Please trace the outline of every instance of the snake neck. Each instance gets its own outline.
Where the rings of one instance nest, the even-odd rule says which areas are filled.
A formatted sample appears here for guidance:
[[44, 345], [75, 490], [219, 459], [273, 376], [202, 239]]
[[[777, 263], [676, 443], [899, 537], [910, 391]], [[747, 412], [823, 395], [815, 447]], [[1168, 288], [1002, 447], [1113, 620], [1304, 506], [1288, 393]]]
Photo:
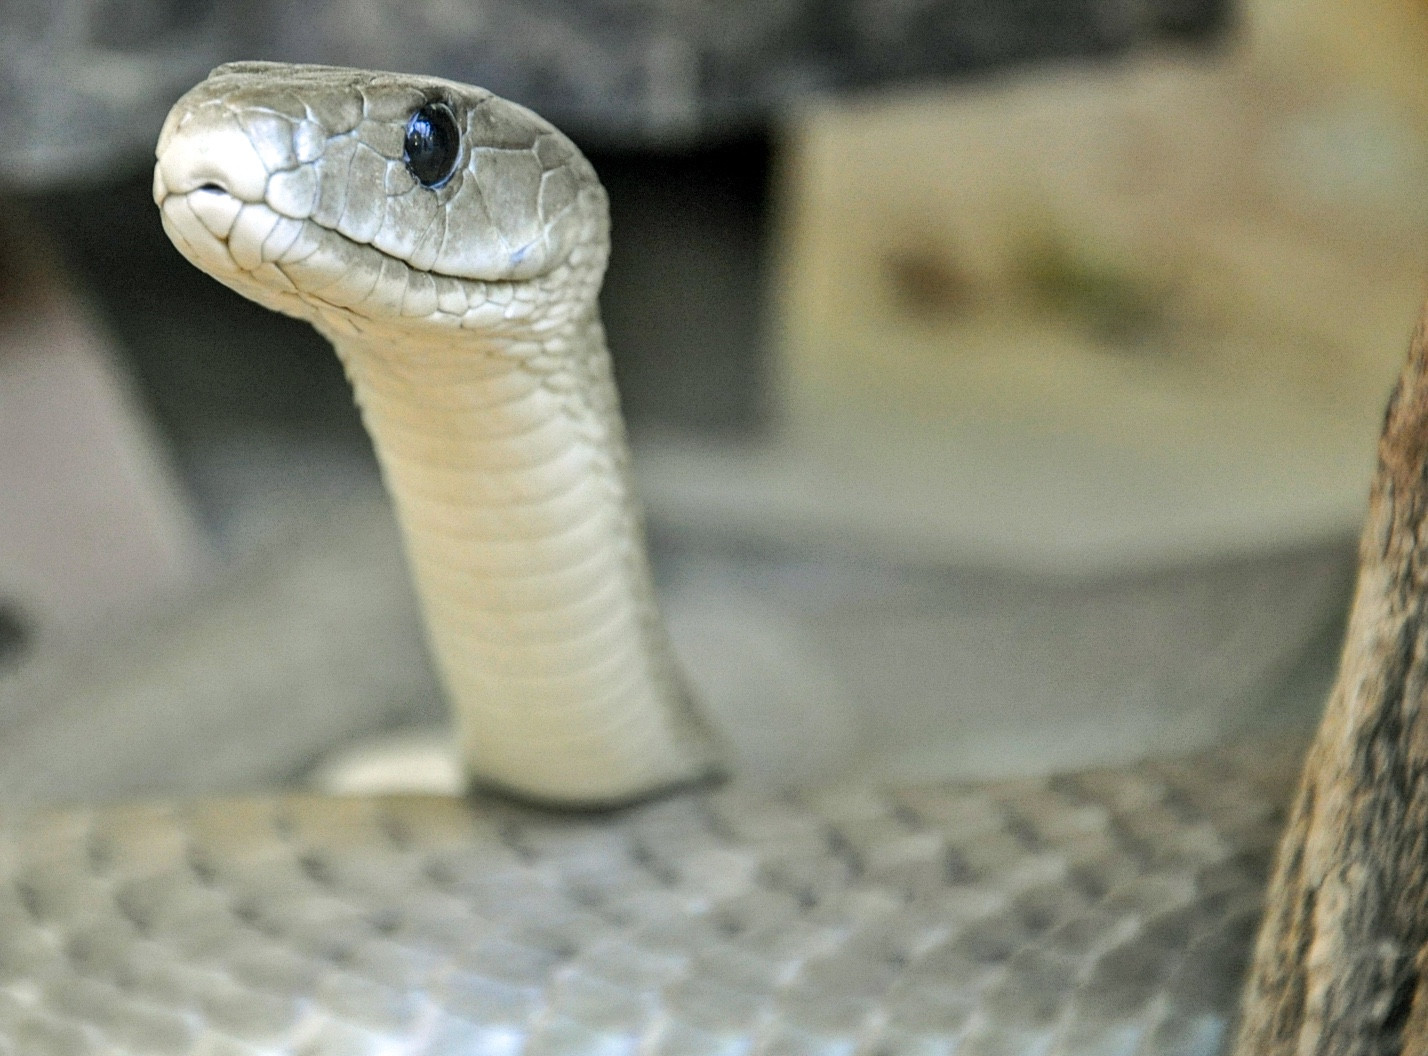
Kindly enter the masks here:
[[640, 517], [627, 472], [627, 448], [601, 325], [593, 311], [551, 329], [504, 337], [459, 333], [449, 339], [418, 341], [395, 332], [328, 333], [348, 373], [396, 509], [427, 624], [429, 643], [450, 700], [466, 769], [476, 782], [531, 799], [569, 805], [608, 806], [701, 778], [710, 768], [709, 739], [688, 706], [655, 603]]
[[1360, 568], [1339, 673], [1305, 769], [1280, 852], [1246, 993], [1237, 1053], [1270, 1056], [1303, 1052], [1416, 1052], [1428, 1050], [1428, 865], [1428, 629], [1428, 343], [1422, 322], [1385, 417], [1368, 517], [1360, 545]]

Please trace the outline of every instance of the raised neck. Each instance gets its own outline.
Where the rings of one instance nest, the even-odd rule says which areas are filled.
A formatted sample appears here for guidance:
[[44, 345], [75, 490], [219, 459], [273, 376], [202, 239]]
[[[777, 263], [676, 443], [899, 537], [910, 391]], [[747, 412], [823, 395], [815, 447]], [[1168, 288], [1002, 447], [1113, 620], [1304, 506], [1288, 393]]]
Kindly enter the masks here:
[[449, 697], [464, 764], [473, 782], [550, 803], [599, 807], [627, 801], [706, 776], [713, 759], [709, 740], [687, 701], [653, 595], [641, 519], [631, 488], [624, 433], [600, 323], [593, 312], [542, 332], [461, 335], [450, 342], [415, 340], [377, 330], [333, 339], [352, 383], [398, 514], [433, 653]]

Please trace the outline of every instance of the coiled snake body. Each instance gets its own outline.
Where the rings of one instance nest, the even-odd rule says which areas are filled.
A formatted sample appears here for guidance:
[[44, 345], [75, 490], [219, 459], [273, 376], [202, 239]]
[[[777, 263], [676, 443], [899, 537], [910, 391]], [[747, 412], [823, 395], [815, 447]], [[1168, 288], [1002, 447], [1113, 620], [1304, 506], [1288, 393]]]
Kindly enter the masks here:
[[[968, 787], [832, 788], [793, 794], [728, 785], [697, 788], [609, 811], [568, 813], [491, 798], [273, 798], [6, 815], [0, 823], [0, 1051], [20, 1053], [731, 1053], [926, 1054], [1215, 1053], [1225, 1041], [1299, 750], [1290, 744], [1240, 747], [1119, 771]], [[718, 750], [684, 701], [654, 607], [595, 297], [607, 249], [604, 196], [589, 166], [566, 138], [526, 110], [461, 84], [348, 70], [249, 63], [221, 67], [175, 106], [160, 141], [154, 191], [170, 236], [196, 264], [257, 301], [309, 320], [333, 341], [350, 375], [394, 497], [472, 781], [549, 804], [610, 807], [707, 777]]]

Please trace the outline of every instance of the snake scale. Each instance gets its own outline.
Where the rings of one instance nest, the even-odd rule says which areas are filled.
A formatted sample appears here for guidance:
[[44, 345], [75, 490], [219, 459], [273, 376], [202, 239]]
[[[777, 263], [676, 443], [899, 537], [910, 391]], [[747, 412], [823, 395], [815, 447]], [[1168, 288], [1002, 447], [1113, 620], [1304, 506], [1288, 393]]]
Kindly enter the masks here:
[[[343, 357], [393, 495], [471, 780], [509, 795], [326, 798], [304, 795], [0, 813], [0, 1053], [259, 1054], [977, 1054], [1212, 1054], [1226, 1046], [1303, 745], [1291, 741], [1227, 746], [1190, 758], [1042, 779], [983, 784], [781, 790], [712, 780], [719, 749], [685, 700], [655, 609], [595, 298], [608, 244], [603, 192], [580, 152], [540, 117], [479, 90], [428, 78], [243, 62], [221, 67], [177, 104], [161, 137], [154, 189], [170, 236], [195, 263], [257, 301], [312, 321]], [[1277, 885], [1275, 923], [1259, 946], [1255, 995], [1280, 1037], [1290, 1037], [1319, 991], [1288, 985], [1281, 1005], [1268, 998], [1302, 949], [1293, 885], [1304, 875], [1290, 853]], [[1365, 574], [1356, 613], [1370, 613], [1383, 577]], [[1299, 797], [1295, 824], [1314, 825], [1315, 800]], [[1393, 552], [1370, 525], [1365, 558]], [[1399, 1003], [1374, 1013], [1400, 1031]], [[1242, 1051], [1270, 1051], [1246, 1032]]]

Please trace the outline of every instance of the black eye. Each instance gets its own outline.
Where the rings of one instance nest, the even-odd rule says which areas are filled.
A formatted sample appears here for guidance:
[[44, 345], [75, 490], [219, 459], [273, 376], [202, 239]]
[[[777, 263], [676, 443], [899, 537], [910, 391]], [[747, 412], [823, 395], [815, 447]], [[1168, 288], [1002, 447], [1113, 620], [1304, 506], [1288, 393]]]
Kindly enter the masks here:
[[449, 107], [440, 101], [421, 106], [408, 121], [404, 143], [404, 161], [411, 174], [424, 186], [431, 188], [439, 187], [451, 177], [460, 155], [460, 135], [455, 119]]

